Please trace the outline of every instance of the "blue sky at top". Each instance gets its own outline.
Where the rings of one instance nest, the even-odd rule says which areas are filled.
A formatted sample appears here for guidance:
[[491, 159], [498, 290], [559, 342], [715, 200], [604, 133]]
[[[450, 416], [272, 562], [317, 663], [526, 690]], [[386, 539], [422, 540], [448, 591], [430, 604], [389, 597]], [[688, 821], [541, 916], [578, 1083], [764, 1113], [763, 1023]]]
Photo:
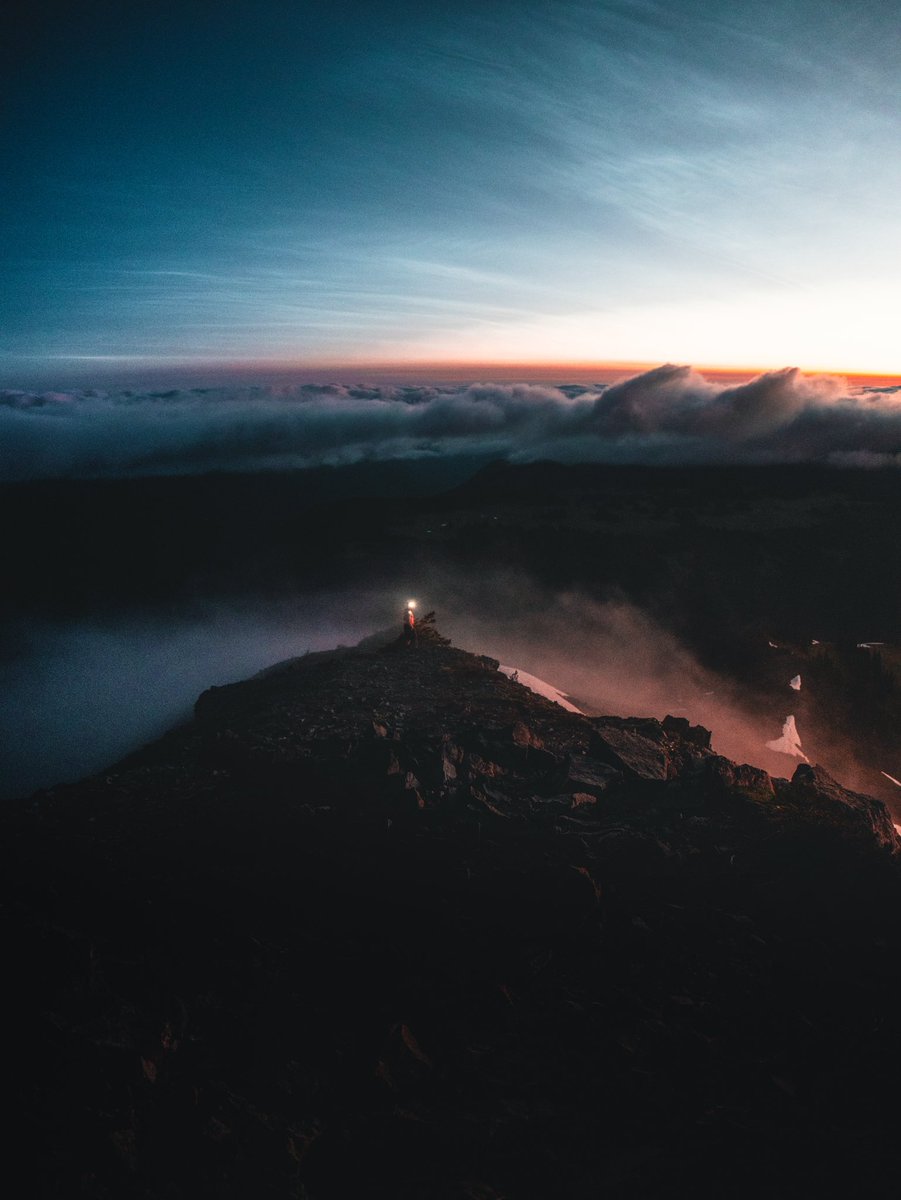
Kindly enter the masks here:
[[6, 18], [2, 125], [0, 367], [14, 374], [48, 364], [247, 361], [321, 363], [626, 360], [901, 372], [895, 316], [901, 259], [901, 7], [900, 3], [761, 2], [477, 3], [258, 3], [31, 5]]

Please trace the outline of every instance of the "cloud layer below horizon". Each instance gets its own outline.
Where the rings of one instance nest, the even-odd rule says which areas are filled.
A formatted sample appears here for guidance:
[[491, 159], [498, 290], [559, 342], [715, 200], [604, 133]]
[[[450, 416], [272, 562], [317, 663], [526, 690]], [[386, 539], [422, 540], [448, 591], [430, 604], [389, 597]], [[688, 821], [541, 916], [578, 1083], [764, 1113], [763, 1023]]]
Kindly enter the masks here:
[[521, 461], [550, 458], [562, 461], [665, 464], [740, 463], [825, 463], [843, 466], [901, 466], [901, 388], [850, 388], [843, 378], [805, 375], [793, 368], [765, 373], [743, 384], [728, 386], [712, 383], [688, 366], [665, 365], [610, 385], [583, 386], [479, 383], [456, 387], [310, 385], [201, 388], [138, 392], [0, 392], [0, 480], [8, 482], [36, 479], [200, 473], [216, 470], [252, 471], [349, 464], [364, 461], [476, 454]]

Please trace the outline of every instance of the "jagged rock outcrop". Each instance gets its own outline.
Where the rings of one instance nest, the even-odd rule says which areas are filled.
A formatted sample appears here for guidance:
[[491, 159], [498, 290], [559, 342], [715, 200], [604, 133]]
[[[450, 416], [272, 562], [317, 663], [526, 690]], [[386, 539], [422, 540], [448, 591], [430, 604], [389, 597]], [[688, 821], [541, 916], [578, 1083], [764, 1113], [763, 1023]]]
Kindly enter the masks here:
[[871, 836], [882, 845], [898, 849], [899, 838], [886, 805], [878, 799], [845, 789], [821, 767], [803, 763], [796, 768], [791, 783], [791, 795], [794, 800], [809, 804], [820, 822], [837, 822], [845, 832], [855, 824], [863, 837]]
[[894, 1176], [894, 1113], [874, 1099], [901, 1069], [901, 1042], [892, 1018], [901, 998], [901, 884], [897, 837], [884, 806], [803, 765], [788, 782], [714, 754], [707, 731], [676, 718], [586, 718], [543, 699], [501, 674], [496, 661], [434, 642], [409, 651], [368, 639], [361, 647], [305, 656], [199, 698], [194, 720], [92, 779], [35, 796], [0, 813], [11, 1052], [5, 1085], [20, 1117], [10, 1139], [25, 1148], [31, 1195], [102, 1197], [379, 1197], [804, 1196], [837, 1184], [870, 1195]]

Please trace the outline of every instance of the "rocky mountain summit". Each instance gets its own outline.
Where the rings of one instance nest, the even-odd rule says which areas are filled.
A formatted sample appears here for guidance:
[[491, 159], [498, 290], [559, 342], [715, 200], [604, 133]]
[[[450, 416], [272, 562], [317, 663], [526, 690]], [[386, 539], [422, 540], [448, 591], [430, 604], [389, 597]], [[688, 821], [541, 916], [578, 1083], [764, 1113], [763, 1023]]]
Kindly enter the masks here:
[[499, 672], [497, 661], [452, 647], [434, 633], [413, 650], [385, 636], [280, 664], [245, 682], [204, 692], [190, 722], [93, 778], [6, 806], [2, 814], [3, 919], [10, 1045], [5, 1087], [18, 1119], [6, 1131], [23, 1152], [29, 1195], [86, 1197], [511, 1198], [519, 1197], [806, 1196], [842, 1185], [858, 1195], [886, 1195], [895, 1177], [895, 1092], [901, 1066], [901, 846], [886, 808], [803, 763], [789, 782], [717, 756], [707, 731], [678, 718], [590, 718], [566, 711]]

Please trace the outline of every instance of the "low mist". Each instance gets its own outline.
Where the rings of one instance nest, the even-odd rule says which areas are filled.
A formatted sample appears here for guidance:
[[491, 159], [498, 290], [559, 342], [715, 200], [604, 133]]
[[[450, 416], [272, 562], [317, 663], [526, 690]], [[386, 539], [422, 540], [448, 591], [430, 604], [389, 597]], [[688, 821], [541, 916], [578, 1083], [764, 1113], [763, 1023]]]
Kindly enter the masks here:
[[846, 787], [879, 796], [897, 810], [901, 796], [882, 773], [898, 767], [898, 763], [870, 762], [851, 736], [817, 718], [815, 699], [804, 686], [797, 692], [788, 685], [801, 667], [788, 650], [775, 650], [762, 642], [761, 655], [777, 654], [772, 673], [777, 682], [762, 694], [759, 685], [707, 669], [682, 641], [633, 604], [619, 598], [601, 602], [578, 592], [549, 592], [522, 575], [500, 573], [460, 592], [459, 581], [440, 580], [437, 585], [451, 603], [447, 618], [439, 623], [458, 645], [490, 655], [541, 678], [559, 689], [588, 715], [683, 717], [712, 731], [713, 751], [737, 762], [759, 766], [775, 777], [791, 778], [802, 758], [769, 750], [766, 743], [779, 738], [787, 716], [795, 716], [803, 753], [811, 763], [820, 763]]
[[0, 662], [0, 800], [94, 773], [190, 717], [195, 699], [208, 687], [240, 680], [280, 660], [356, 641], [373, 630], [365, 615], [375, 606], [348, 606], [347, 598], [319, 597], [272, 609], [212, 608], [192, 618], [147, 620], [124, 616], [111, 623], [28, 623], [6, 638], [17, 650]]
[[485, 587], [495, 595], [508, 594], [512, 611], [502, 618], [495, 612], [481, 616], [477, 609], [456, 615], [450, 623], [455, 639], [551, 682], [589, 715], [643, 716], [682, 716], [713, 731], [713, 747], [719, 754], [784, 774], [794, 768], [790, 760], [765, 750], [765, 741], [778, 735], [784, 714], [776, 709], [769, 721], [746, 710], [734, 685], [704, 668], [680, 641], [633, 605], [621, 600], [600, 603], [577, 593], [546, 594], [524, 579], [511, 580], [499, 591], [495, 581]]
[[776, 776], [790, 777], [800, 760], [768, 750], [765, 743], [779, 737], [785, 717], [795, 714], [804, 752], [811, 761], [824, 763], [846, 786], [883, 795], [890, 787], [878, 773], [898, 765], [861, 762], [854, 744], [837, 730], [818, 730], [808, 714], [805, 695], [789, 689], [789, 673], [770, 698], [703, 667], [685, 645], [646, 614], [624, 600], [599, 601], [574, 592], [551, 593], [519, 574], [499, 573], [488, 580], [441, 576], [405, 582], [395, 593], [356, 590], [296, 598], [290, 605], [242, 607], [213, 606], [191, 617], [146, 619], [124, 616], [108, 623], [28, 624], [6, 640], [17, 649], [0, 661], [0, 797], [8, 798], [94, 773], [189, 717], [195, 700], [204, 689], [245, 678], [272, 664], [304, 653], [350, 644], [397, 621], [408, 593], [419, 597], [420, 612], [436, 609], [439, 628], [461, 648], [489, 655], [553, 684], [589, 715], [681, 716], [712, 731], [713, 750], [734, 760], [758, 765]]

